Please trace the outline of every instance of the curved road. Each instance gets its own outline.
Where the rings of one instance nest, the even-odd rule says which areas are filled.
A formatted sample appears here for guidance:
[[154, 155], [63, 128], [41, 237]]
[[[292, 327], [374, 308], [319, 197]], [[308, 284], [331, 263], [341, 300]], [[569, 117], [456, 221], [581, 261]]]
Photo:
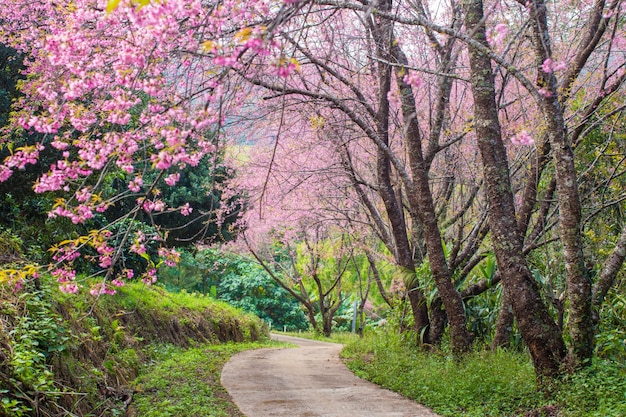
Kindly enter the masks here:
[[289, 349], [261, 349], [242, 352], [232, 357], [223, 369], [221, 381], [235, 403], [247, 417], [438, 417], [432, 411], [397, 394], [355, 377], [338, 358], [342, 345], [309, 340], [280, 335], [272, 335], [274, 339], [296, 344], [299, 348]]

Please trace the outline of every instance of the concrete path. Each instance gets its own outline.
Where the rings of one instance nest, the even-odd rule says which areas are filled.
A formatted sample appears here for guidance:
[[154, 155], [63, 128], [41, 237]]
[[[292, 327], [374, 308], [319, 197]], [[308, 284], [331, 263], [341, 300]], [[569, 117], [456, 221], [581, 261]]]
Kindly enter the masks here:
[[397, 394], [355, 377], [339, 359], [338, 354], [341, 349], [341, 345], [278, 335], [273, 335], [275, 339], [296, 344], [299, 348], [275, 349], [263, 349], [246, 351], [233, 356], [223, 369], [221, 381], [235, 403], [247, 417], [438, 417], [432, 411]]

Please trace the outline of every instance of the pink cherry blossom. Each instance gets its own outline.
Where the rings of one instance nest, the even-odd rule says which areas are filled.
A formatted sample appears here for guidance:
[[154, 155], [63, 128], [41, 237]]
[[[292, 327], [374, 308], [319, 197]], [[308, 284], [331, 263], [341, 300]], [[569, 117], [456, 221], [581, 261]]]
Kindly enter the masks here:
[[176, 174], [171, 174], [166, 177], [165, 179], [165, 183], [170, 186], [174, 186], [179, 180], [180, 178], [180, 173], [174, 173]]
[[417, 72], [413, 71], [409, 71], [403, 78], [405, 82], [415, 88], [419, 88], [423, 83], [422, 79]]
[[79, 291], [79, 287], [77, 284], [73, 283], [68, 283], [70, 284], [63, 284], [59, 286], [59, 290], [65, 293], [74, 294], [75, 294]]
[[190, 207], [189, 203], [184, 204], [186, 205], [181, 206], [180, 211], [183, 216], [188, 216], [192, 213], [193, 209], [194, 208]]
[[526, 130], [521, 130], [518, 134], [513, 136], [510, 138], [511, 142], [515, 145], [531, 146], [534, 144], [534, 140]]

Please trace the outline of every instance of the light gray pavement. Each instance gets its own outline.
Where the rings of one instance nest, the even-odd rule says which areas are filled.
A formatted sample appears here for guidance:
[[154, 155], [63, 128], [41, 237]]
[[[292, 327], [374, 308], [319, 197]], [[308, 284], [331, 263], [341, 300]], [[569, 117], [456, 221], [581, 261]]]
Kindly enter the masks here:
[[242, 352], [232, 357], [223, 368], [221, 382], [231, 396], [235, 403], [247, 417], [438, 417], [432, 411], [397, 394], [360, 379], [353, 375], [341, 361], [338, 356], [342, 346], [337, 344], [309, 340], [280, 335], [272, 335], [274, 339], [296, 344], [299, 348], [273, 349], [261, 349]]

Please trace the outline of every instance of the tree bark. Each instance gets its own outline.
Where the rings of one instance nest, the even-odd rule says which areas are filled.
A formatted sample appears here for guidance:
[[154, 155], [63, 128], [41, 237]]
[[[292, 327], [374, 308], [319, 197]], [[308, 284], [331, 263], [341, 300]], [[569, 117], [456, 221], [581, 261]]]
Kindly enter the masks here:
[[547, 133], [552, 150], [556, 176], [557, 195], [559, 206], [559, 227], [564, 259], [569, 303], [569, 326], [571, 343], [569, 353], [569, 363], [575, 368], [590, 364], [593, 353], [594, 341], [594, 328], [592, 320], [591, 302], [592, 296], [591, 280], [585, 264], [581, 228], [582, 213], [573, 151], [567, 140], [563, 108], [559, 100], [557, 80], [553, 72], [547, 72], [542, 69], [542, 64], [552, 56], [549, 36], [545, 0], [533, 0], [531, 8], [531, 25], [533, 29], [533, 39], [538, 71], [538, 82], [545, 90], [544, 97], [539, 103], [544, 115]]
[[[474, 122], [478, 145], [482, 160], [490, 210], [489, 222], [492, 234], [493, 246], [503, 283], [510, 295], [513, 312], [518, 322], [522, 336], [531, 354], [536, 372], [539, 377], [559, 375], [561, 363], [565, 355], [565, 345], [558, 328], [554, 322], [540, 296], [537, 286], [527, 265], [522, 246], [522, 237], [517, 226], [506, 151], [502, 138], [495, 96], [495, 83], [490, 58], [470, 44], [468, 44], [471, 76], [471, 86], [474, 99]], [[465, 11], [465, 21], [467, 29], [475, 40], [483, 45], [488, 46], [484, 21], [483, 4], [481, 0], [465, 0], [463, 3]]]
[[510, 346], [510, 342], [512, 331], [512, 327], [514, 320], [514, 316], [509, 292], [508, 292], [506, 287], [502, 286], [502, 296], [501, 305], [493, 341], [491, 345], [492, 349], [501, 348], [507, 348]]
[[593, 319], [594, 325], [597, 325], [599, 321], [599, 311], [606, 295], [615, 282], [615, 279], [625, 260], [626, 256], [626, 226], [624, 226], [621, 234], [616, 245], [611, 254], [604, 264], [605, 265], [598, 279], [593, 287]]
[[[403, 279], [411, 291], [411, 304], [414, 320], [414, 328], [419, 335], [429, 327], [427, 301], [420, 288], [415, 271], [415, 263], [408, 237], [405, 219], [391, 180], [391, 163], [384, 150], [379, 147], [377, 151], [377, 174], [379, 186], [379, 193], [384, 204], [391, 225], [392, 233], [397, 251], [397, 262], [408, 278]], [[389, 103], [388, 94], [391, 88], [392, 76], [391, 66], [383, 61], [387, 61], [389, 57], [389, 50], [386, 46], [390, 44], [392, 35], [390, 22], [386, 21], [378, 26], [372, 22], [372, 34], [376, 44], [377, 54], [382, 60], [378, 62], [377, 67], [379, 85], [378, 98], [378, 112], [376, 116], [376, 129], [380, 142], [389, 145]], [[391, 0], [383, 0], [380, 5], [386, 9], [391, 7]]]
[[[400, 91], [405, 134], [409, 150], [409, 162], [413, 178], [413, 187], [408, 187], [407, 196], [412, 207], [412, 212], [418, 215], [425, 241], [431, 271], [440, 296], [443, 302], [450, 326], [452, 347], [455, 352], [459, 353], [469, 350], [474, 337], [467, 329], [467, 321], [463, 301], [452, 280], [442, 243], [442, 239], [436, 215], [435, 207], [429, 182], [428, 167], [422, 152], [422, 141], [418, 123], [416, 118], [417, 108], [411, 86], [405, 82], [400, 75], [396, 73], [396, 82]], [[401, 64], [406, 64], [406, 58], [390, 32], [390, 37], [387, 41], [387, 46], [391, 54], [391, 58]]]
[[431, 303], [429, 311], [430, 313], [430, 325], [428, 337], [431, 342], [431, 344], [436, 345], [440, 344], [444, 334], [447, 322], [447, 316], [445, 311], [443, 307], [443, 303], [441, 297], [436, 297]]

